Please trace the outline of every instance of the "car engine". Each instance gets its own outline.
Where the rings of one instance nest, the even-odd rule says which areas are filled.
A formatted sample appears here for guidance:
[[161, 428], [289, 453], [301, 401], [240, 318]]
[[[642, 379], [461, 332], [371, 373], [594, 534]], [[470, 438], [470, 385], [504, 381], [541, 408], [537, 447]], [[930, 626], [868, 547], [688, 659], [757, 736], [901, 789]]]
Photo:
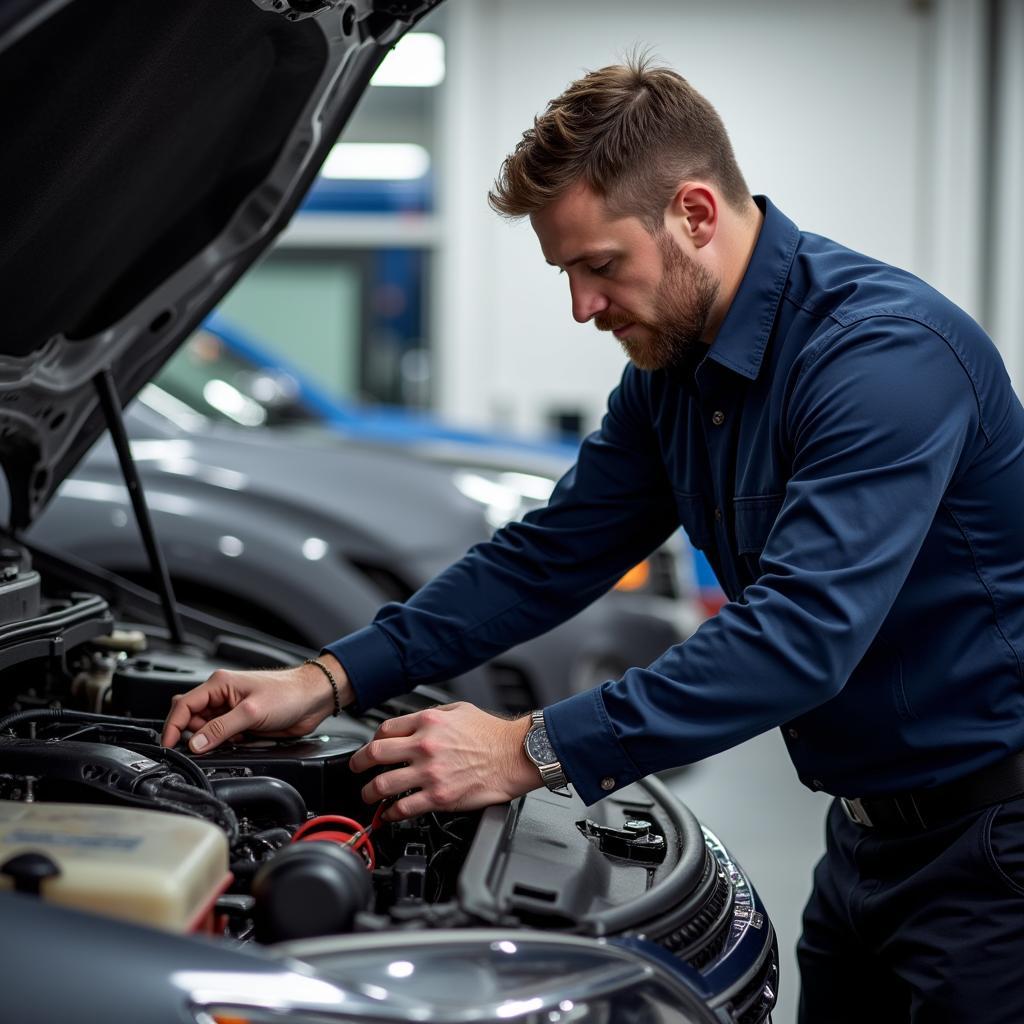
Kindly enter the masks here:
[[[173, 930], [209, 932], [266, 942], [351, 931], [361, 914], [360, 927], [383, 927], [395, 911], [446, 905], [476, 826], [476, 815], [429, 815], [411, 822], [384, 824], [358, 797], [363, 780], [348, 770], [348, 759], [372, 734], [373, 726], [352, 719], [332, 726], [335, 732], [293, 739], [259, 738], [230, 744], [201, 759], [160, 746], [160, 731], [171, 696], [203, 681], [217, 666], [273, 662], [274, 651], [228, 636], [213, 639], [213, 646], [164, 642], [151, 625], [115, 629], [109, 604], [99, 595], [72, 591], [56, 599], [43, 597], [39, 572], [26, 567], [27, 551], [8, 547], [0, 587], [0, 685], [7, 714], [0, 718], [0, 875], [16, 890], [39, 893], [45, 883], [49, 899]], [[292, 651], [279, 651], [278, 665], [294, 659]]]

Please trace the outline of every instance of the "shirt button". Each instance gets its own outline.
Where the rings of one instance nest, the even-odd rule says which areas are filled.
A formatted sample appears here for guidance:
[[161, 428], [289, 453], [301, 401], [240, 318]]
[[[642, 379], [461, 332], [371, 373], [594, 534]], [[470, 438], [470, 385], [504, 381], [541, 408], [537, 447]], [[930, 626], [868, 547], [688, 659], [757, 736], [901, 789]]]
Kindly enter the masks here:
[[720, 507], [716, 507], [714, 510], [714, 518], [716, 522], [720, 523], [722, 520], [722, 511]]
[[600, 785], [603, 791], [609, 791], [615, 788], [615, 780], [610, 777], [606, 777], [601, 780]]
[[797, 740], [799, 737], [799, 733], [797, 729], [793, 728], [788, 728], [787, 733], [788, 737], [793, 740]]
[[714, 426], [721, 426], [725, 421], [725, 415], [723, 411], [718, 410], [713, 413], [712, 418], [712, 422]]

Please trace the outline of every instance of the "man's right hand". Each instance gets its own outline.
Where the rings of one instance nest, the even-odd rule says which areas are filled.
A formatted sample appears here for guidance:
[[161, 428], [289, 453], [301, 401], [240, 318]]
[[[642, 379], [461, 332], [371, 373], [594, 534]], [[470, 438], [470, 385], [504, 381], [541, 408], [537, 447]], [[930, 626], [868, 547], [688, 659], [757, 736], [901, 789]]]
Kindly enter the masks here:
[[[163, 730], [161, 743], [166, 747], [176, 746], [185, 730], [193, 732], [189, 745], [193, 753], [210, 752], [225, 741], [246, 731], [291, 736], [305, 735], [334, 710], [334, 695], [325, 674], [315, 664], [304, 664], [293, 668], [255, 671], [216, 670], [206, 682], [186, 693], [175, 696]], [[343, 706], [355, 699], [352, 687], [339, 662], [331, 655], [323, 654], [318, 657], [332, 672], [338, 685], [340, 702]]]

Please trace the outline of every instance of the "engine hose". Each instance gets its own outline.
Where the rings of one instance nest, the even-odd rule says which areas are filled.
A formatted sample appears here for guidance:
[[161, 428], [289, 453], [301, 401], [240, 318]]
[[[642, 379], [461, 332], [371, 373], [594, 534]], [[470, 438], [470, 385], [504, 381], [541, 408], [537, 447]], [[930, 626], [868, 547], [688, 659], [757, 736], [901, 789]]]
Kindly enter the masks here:
[[[239, 829], [237, 819], [232, 809], [227, 804], [206, 792], [190, 785], [174, 775], [143, 784], [143, 792], [152, 799], [181, 807], [208, 820], [212, 818], [228, 835], [229, 845], [233, 847], [239, 840]], [[197, 808], [206, 808], [205, 813]]]
[[136, 742], [124, 742], [119, 745], [156, 760], [163, 760], [171, 763], [192, 781], [194, 785], [212, 796], [216, 796], [210, 781], [203, 770], [188, 756], [178, 751], [153, 744], [148, 744]]
[[165, 798], [148, 791], [145, 795], [132, 795], [118, 791], [111, 795], [116, 796], [117, 802], [149, 810], [157, 809], [170, 813], [180, 814], [198, 819], [210, 823], [209, 814], [204, 814], [200, 811], [183, 803]]
[[178, 780], [175, 776], [171, 776], [166, 779], [164, 788], [172, 791], [171, 799], [180, 798], [187, 804], [208, 807], [223, 829], [228, 833], [231, 845], [234, 846], [238, 841], [240, 833], [237, 817], [230, 805], [216, 797]]
[[244, 838], [250, 840], [254, 840], [265, 843], [270, 848], [280, 848], [290, 843], [291, 839], [291, 833], [285, 828], [276, 827], [266, 829], [251, 833]]
[[298, 825], [306, 820], [307, 812], [305, 801], [299, 792], [287, 782], [273, 777], [228, 777], [210, 780], [212, 792], [220, 799], [231, 805], [238, 814], [262, 821], [271, 820], [283, 824]]

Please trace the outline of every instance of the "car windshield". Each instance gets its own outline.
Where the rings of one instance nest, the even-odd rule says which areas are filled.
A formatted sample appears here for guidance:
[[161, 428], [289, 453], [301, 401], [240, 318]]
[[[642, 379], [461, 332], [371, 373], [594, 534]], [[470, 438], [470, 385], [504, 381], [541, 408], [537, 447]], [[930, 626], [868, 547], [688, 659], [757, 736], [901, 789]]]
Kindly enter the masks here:
[[211, 331], [201, 329], [192, 335], [155, 378], [157, 386], [196, 411], [212, 419], [249, 427], [315, 424], [322, 418], [303, 401], [300, 382], [291, 374], [273, 366], [263, 366], [232, 347]]

